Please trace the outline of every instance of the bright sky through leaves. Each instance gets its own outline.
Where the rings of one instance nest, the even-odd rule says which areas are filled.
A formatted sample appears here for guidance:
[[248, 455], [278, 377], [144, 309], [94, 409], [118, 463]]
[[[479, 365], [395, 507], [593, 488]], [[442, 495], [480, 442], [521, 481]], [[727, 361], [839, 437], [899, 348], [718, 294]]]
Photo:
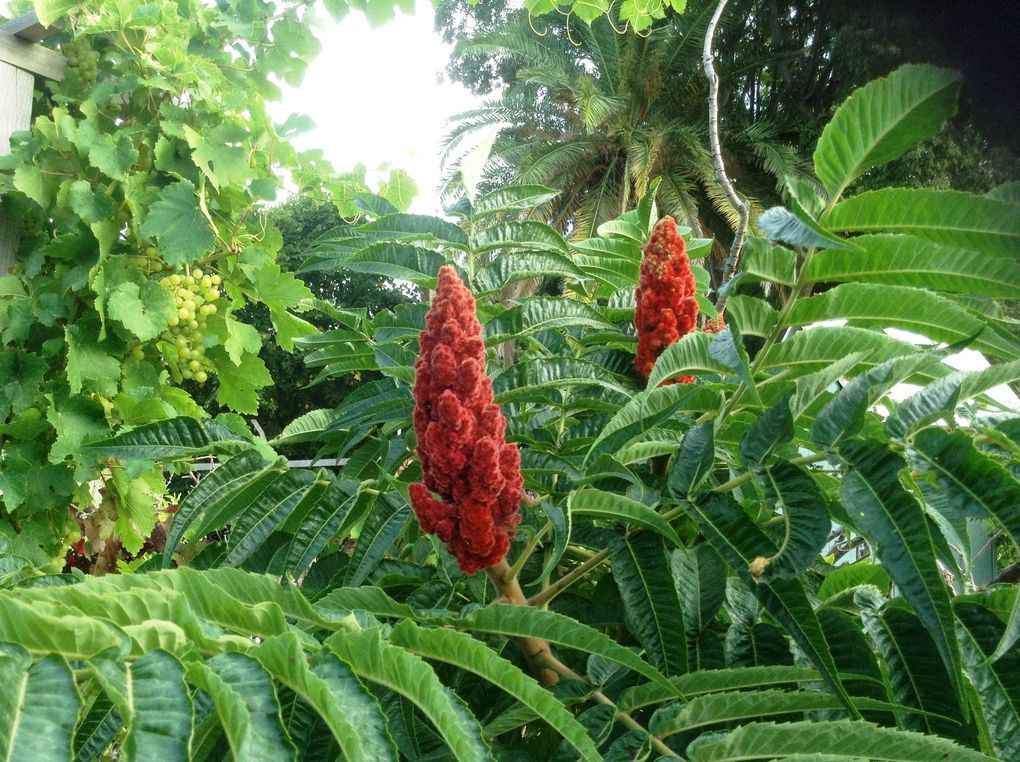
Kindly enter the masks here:
[[479, 101], [460, 85], [437, 81], [449, 55], [449, 48], [432, 29], [434, 12], [427, 0], [418, 0], [415, 16], [398, 15], [392, 21], [372, 29], [362, 14], [353, 13], [337, 24], [324, 11], [319, 13], [319, 35], [324, 47], [310, 66], [301, 87], [288, 89], [284, 101], [271, 109], [281, 122], [293, 111], [309, 115], [317, 127], [294, 140], [299, 149], [321, 148], [337, 170], [343, 173], [361, 162], [371, 171], [382, 164], [408, 171], [421, 191], [410, 210], [424, 214], [440, 212], [434, 190], [440, 178], [439, 151], [447, 117], [474, 106]]

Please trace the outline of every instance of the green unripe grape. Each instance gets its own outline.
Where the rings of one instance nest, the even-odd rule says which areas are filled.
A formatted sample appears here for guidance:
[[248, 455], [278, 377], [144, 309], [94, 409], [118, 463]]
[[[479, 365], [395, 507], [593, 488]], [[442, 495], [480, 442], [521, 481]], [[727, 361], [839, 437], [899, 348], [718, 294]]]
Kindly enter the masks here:
[[141, 346], [137, 346], [132, 349], [132, 356], [136, 361], [140, 361], [144, 359], [144, 351]]
[[183, 378], [188, 379], [192, 379], [194, 374], [190, 369], [184, 368], [182, 371]]
[[191, 276], [197, 281], [201, 280], [203, 276], [203, 272], [200, 268], [196, 268], [191, 271]]
[[183, 279], [184, 284], [189, 287], [195, 284], [195, 278], [191, 275], [186, 275]]
[[215, 314], [216, 310], [216, 306], [212, 304], [203, 304], [199, 309], [199, 313], [204, 316]]
[[192, 318], [189, 322], [189, 326], [193, 331], [199, 328], [199, 324], [198, 321]]
[[211, 288], [213, 284], [210, 276], [206, 275], [201, 278], [201, 284], [203, 289], [207, 290]]
[[169, 277], [163, 277], [159, 282], [163, 288], [168, 290], [171, 284]]
[[209, 289], [203, 294], [205, 302], [213, 302], [217, 300], [220, 296], [219, 292], [213, 289]]
[[179, 348], [183, 349], [187, 348], [189, 343], [187, 338], [183, 336], [177, 337], [176, 343]]
[[202, 363], [198, 360], [194, 359], [189, 361], [188, 367], [192, 372], [196, 372], [202, 369]]
[[182, 283], [182, 279], [180, 275], [175, 273], [170, 276], [169, 277], [171, 285], [178, 286]]
[[215, 273], [210, 276], [210, 278], [212, 285], [217, 286], [223, 281], [220, 275]]
[[187, 321], [191, 319], [191, 314], [185, 307], [181, 307], [177, 312], [178, 318], [182, 321]]
[[208, 373], [204, 370], [200, 370], [195, 373], [195, 380], [200, 384], [204, 384], [208, 379]]
[[157, 257], [159, 254], [159, 250], [154, 246], [148, 246], [145, 250], [145, 254], [150, 257]]
[[204, 350], [200, 347], [198, 348], [194, 348], [189, 351], [189, 357], [193, 362], [201, 359], [204, 354]]
[[193, 314], [194, 314], [197, 308], [196, 301], [189, 299], [184, 302], [183, 307]]

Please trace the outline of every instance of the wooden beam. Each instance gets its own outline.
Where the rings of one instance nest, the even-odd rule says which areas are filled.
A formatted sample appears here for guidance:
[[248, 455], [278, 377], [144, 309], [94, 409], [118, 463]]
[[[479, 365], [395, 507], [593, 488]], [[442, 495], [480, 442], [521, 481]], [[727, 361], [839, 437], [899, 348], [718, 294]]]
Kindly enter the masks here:
[[38, 44], [6, 32], [0, 31], [0, 62], [12, 65], [36, 75], [55, 80], [62, 80], [67, 60], [60, 53], [43, 47]]
[[52, 27], [46, 27], [39, 22], [36, 12], [32, 11], [0, 25], [0, 32], [5, 32], [31, 42], [38, 42], [63, 27], [63, 21], [56, 21]]
[[[30, 72], [0, 61], [0, 155], [8, 154], [10, 147], [10, 137], [14, 132], [26, 129], [30, 126], [32, 96], [35, 82], [33, 76]], [[16, 221], [0, 211], [0, 277], [13, 269], [17, 237]]]

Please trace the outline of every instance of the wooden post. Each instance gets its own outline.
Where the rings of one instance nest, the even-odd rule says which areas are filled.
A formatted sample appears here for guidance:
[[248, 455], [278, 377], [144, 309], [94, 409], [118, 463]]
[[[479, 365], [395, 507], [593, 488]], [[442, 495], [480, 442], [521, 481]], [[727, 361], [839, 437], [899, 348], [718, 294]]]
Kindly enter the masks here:
[[[32, 98], [36, 76], [61, 80], [66, 62], [63, 56], [36, 43], [52, 31], [40, 25], [34, 13], [26, 15], [0, 26], [0, 156], [10, 151], [10, 138], [13, 133], [30, 127]], [[0, 211], [0, 276], [13, 269], [17, 239], [16, 221]]]

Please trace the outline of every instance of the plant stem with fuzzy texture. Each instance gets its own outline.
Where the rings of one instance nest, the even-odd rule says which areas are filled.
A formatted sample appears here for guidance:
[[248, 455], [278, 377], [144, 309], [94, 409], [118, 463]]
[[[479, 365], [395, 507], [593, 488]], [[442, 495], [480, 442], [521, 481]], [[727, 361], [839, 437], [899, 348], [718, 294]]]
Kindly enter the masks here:
[[528, 601], [531, 606], [543, 606], [572, 584], [608, 558], [609, 550], [602, 550], [597, 553], [551, 585], [550, 587], [542, 591]]
[[[537, 638], [518, 637], [514, 639], [520, 648], [533, 676], [543, 687], [550, 687], [556, 684], [560, 678], [557, 672], [548, 666], [550, 660], [555, 660], [551, 652], [548, 642]], [[510, 567], [505, 559], [485, 570], [500, 598], [494, 603], [526, 606], [530, 603], [525, 596], [516, 575], [512, 574]]]
[[716, 306], [719, 311], [724, 310], [727, 299], [722, 292], [729, 283], [739, 263], [741, 253], [749, 224], [750, 212], [750, 204], [739, 196], [727, 175], [722, 155], [721, 143], [719, 135], [719, 79], [713, 63], [714, 54], [712, 50], [714, 35], [728, 0], [720, 0], [706, 30], [703, 53], [703, 67], [709, 83], [709, 137], [716, 179], [722, 187], [731, 203], [738, 212], [740, 217], [737, 230], [727, 258], [724, 262], [719, 289], [716, 294]]

